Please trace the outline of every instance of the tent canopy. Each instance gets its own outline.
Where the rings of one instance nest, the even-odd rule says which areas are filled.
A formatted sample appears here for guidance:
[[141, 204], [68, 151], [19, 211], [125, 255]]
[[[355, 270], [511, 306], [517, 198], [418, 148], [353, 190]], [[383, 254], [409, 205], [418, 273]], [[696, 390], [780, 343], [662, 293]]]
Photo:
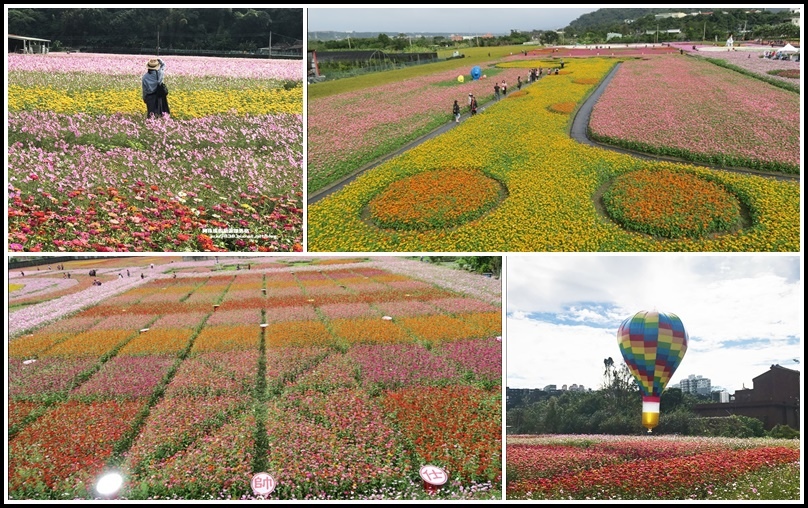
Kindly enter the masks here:
[[794, 53], [799, 52], [799, 50], [793, 46], [790, 43], [777, 51], [779, 52]]

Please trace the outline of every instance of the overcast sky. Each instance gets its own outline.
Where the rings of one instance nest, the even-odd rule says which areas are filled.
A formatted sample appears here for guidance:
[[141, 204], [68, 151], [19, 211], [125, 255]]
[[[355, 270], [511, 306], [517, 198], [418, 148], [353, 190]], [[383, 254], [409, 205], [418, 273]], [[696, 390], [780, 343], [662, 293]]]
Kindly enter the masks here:
[[802, 354], [801, 341], [803, 325], [799, 256], [761, 255], [722, 256], [704, 255], [568, 256], [507, 256], [507, 311], [506, 334], [508, 386], [514, 388], [542, 388], [547, 385], [580, 384], [596, 390], [602, 384], [603, 359], [610, 357], [617, 363], [623, 361], [616, 338], [617, 329], [623, 320], [644, 309], [674, 313], [680, 317], [689, 336], [688, 350], [668, 386], [691, 374], [701, 375], [731, 392], [743, 387], [752, 388], [752, 378], [766, 372], [773, 363], [801, 371]]
[[398, 32], [403, 33], [430, 32], [483, 33], [510, 33], [511, 29], [523, 30], [540, 29], [557, 29], [566, 27], [569, 23], [583, 14], [597, 10], [598, 7], [554, 8], [548, 7], [534, 8], [511, 7], [494, 2], [490, 8], [467, 8], [463, 7], [441, 8], [419, 6], [388, 8], [326, 8], [308, 7], [308, 31]]

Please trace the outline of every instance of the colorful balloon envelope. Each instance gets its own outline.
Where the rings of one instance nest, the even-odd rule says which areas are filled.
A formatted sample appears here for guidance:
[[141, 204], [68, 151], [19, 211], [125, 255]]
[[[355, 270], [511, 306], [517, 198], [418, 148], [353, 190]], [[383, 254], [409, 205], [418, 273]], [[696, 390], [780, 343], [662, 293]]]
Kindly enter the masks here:
[[674, 314], [653, 311], [649, 312], [641, 311], [623, 321], [617, 332], [618, 343], [624, 359], [640, 388], [643, 399], [642, 423], [649, 431], [658, 425], [659, 420], [660, 396], [683, 358], [687, 348], [688, 336], [680, 318]]

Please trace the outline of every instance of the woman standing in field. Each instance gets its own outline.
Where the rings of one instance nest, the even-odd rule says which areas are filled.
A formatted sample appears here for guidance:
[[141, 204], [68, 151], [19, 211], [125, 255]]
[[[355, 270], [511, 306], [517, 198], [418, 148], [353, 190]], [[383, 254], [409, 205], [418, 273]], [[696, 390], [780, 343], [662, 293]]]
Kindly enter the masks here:
[[147, 109], [147, 117], [156, 116], [160, 117], [164, 114], [170, 114], [167, 98], [167, 89], [163, 83], [165, 70], [165, 63], [160, 59], [152, 59], [147, 62], [147, 71], [142, 78], [142, 98], [146, 105]]

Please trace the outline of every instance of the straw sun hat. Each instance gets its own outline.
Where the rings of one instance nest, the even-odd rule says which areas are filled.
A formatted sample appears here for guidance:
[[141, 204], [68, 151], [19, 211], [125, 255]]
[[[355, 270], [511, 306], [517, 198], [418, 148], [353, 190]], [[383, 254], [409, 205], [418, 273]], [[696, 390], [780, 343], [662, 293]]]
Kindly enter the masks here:
[[158, 70], [160, 66], [160, 64], [159, 60], [155, 59], [150, 59], [147, 63], [147, 69], [150, 70]]

